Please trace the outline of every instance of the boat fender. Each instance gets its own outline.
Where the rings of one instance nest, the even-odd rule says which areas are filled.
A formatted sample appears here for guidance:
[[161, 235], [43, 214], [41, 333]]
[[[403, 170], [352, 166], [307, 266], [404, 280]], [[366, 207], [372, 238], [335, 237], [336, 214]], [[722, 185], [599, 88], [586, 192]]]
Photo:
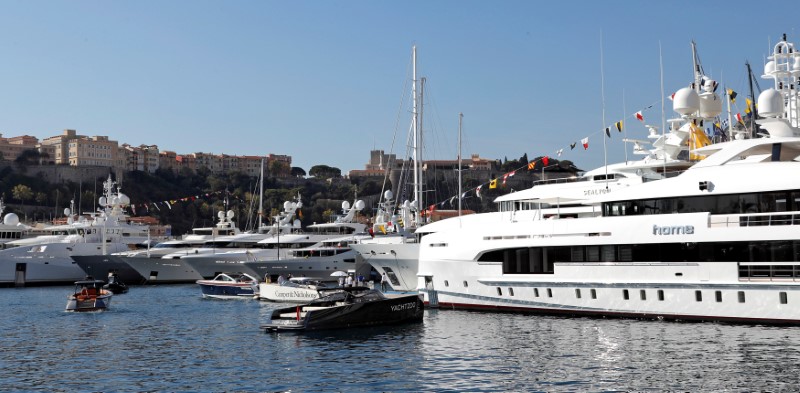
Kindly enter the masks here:
[[301, 312], [301, 308], [302, 307], [298, 306], [296, 308], [296, 320], [298, 321], [300, 320]]

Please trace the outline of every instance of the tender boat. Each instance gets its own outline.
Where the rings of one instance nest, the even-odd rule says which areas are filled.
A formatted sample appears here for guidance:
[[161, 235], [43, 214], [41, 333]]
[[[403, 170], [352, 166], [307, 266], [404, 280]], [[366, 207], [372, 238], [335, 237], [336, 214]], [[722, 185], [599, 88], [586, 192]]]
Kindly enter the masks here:
[[379, 291], [363, 287], [354, 287], [350, 288], [319, 289], [321, 297], [303, 305], [278, 309], [274, 311], [268, 324], [260, 326], [267, 331], [303, 331], [398, 324], [409, 322], [421, 322], [423, 317], [423, 302], [421, 296], [416, 294], [395, 296], [388, 297]]
[[66, 307], [66, 311], [97, 311], [104, 310], [109, 307], [113, 293], [110, 291], [102, 288], [105, 283], [103, 280], [96, 280], [88, 276], [85, 280], [75, 281], [75, 289], [73, 293], [69, 295]]
[[197, 280], [196, 283], [200, 285], [202, 291], [203, 297], [207, 297], [223, 299], [242, 298], [253, 298], [257, 292], [258, 284], [258, 279], [249, 274], [243, 273], [220, 273], [214, 279], [208, 280]]
[[283, 302], [304, 303], [320, 297], [319, 290], [326, 288], [325, 284], [319, 281], [303, 277], [292, 278], [281, 283], [268, 283], [264, 282], [259, 284], [259, 289], [258, 298], [276, 302]]

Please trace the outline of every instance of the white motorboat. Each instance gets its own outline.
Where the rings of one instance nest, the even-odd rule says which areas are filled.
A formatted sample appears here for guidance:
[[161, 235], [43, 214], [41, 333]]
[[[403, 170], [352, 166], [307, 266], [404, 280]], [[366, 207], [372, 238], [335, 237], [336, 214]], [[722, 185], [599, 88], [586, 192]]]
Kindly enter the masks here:
[[296, 278], [291, 278], [282, 282], [263, 282], [259, 283], [259, 288], [258, 299], [278, 302], [305, 303], [319, 297], [319, 289], [328, 287], [320, 281], [297, 276]]

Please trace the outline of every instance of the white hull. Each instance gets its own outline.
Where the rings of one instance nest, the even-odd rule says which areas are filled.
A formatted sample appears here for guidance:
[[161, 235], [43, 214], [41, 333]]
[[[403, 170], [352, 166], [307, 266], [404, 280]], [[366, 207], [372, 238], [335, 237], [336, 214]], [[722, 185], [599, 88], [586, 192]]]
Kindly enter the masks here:
[[381, 277], [385, 272], [389, 278], [392, 289], [398, 291], [410, 291], [417, 290], [417, 276], [419, 260], [419, 243], [374, 244], [363, 244], [353, 244], [351, 247], [358, 252], [360, 260], [358, 264], [364, 263], [368, 264], [378, 272]]
[[229, 272], [238, 272], [250, 274], [256, 277], [263, 277], [263, 275], [259, 275], [257, 271], [245, 265], [245, 262], [255, 260], [253, 259], [274, 258], [276, 254], [276, 249], [260, 249], [251, 251], [241, 250], [219, 253], [196, 255], [190, 255], [180, 258], [181, 263], [185, 264], [204, 278], [214, 278], [218, 273]]
[[370, 270], [366, 269], [360, 271], [356, 269], [356, 253], [352, 250], [347, 251], [333, 256], [327, 256], [303, 258], [287, 258], [249, 262], [243, 264], [257, 273], [259, 277], [272, 276], [277, 277], [278, 275], [298, 277], [304, 277], [317, 280], [331, 282], [337, 281], [337, 277], [331, 277], [331, 273], [338, 271], [343, 271], [356, 270], [356, 275], [363, 274], [366, 278]]
[[183, 283], [194, 282], [203, 278], [199, 273], [181, 259], [171, 259], [151, 258], [143, 257], [124, 257], [120, 258], [143, 277], [148, 284], [165, 283]]
[[[87, 274], [71, 259], [72, 255], [102, 255], [103, 251], [102, 245], [97, 243], [54, 243], [32, 246], [21, 246], [0, 251], [0, 284], [9, 285], [73, 283], [84, 278]], [[116, 243], [108, 243], [104, 249], [107, 254], [128, 250], [128, 245]]]

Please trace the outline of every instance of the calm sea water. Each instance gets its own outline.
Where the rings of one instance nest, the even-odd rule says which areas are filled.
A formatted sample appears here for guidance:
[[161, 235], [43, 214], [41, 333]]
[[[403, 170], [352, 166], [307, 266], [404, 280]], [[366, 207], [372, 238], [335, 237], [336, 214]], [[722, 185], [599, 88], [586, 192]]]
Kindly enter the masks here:
[[267, 334], [258, 329], [277, 305], [253, 300], [204, 300], [195, 285], [133, 287], [128, 294], [115, 296], [110, 311], [95, 313], [67, 313], [63, 311], [71, 287], [0, 289], [0, 332], [0, 391], [95, 392], [127, 391], [266, 392], [308, 392], [331, 391], [363, 392], [480, 391], [764, 391], [797, 390], [800, 385], [800, 328], [553, 317], [437, 310], [428, 310], [422, 324], [308, 334]]

